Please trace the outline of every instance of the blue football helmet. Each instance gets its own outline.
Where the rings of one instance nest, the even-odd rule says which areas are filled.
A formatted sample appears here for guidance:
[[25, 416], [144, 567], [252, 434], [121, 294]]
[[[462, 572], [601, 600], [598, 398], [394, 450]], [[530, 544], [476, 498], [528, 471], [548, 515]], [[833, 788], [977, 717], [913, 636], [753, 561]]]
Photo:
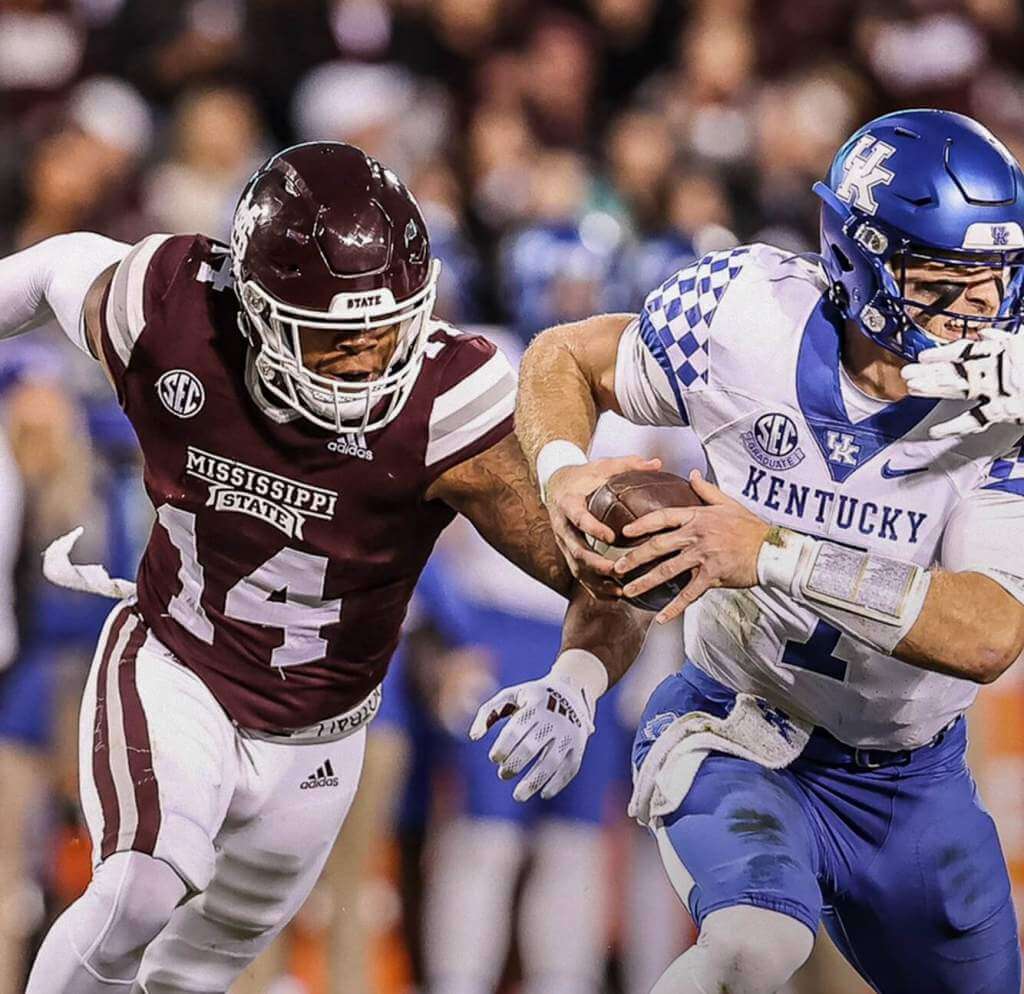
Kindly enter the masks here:
[[[891, 113], [873, 120], [854, 133], [836, 154], [825, 182], [816, 183], [813, 189], [823, 202], [821, 214], [821, 254], [836, 303], [871, 339], [912, 362], [923, 350], [943, 343], [914, 318], [948, 317], [961, 324], [964, 336], [987, 327], [1015, 333], [1021, 327], [1024, 283], [1024, 174], [1015, 158], [990, 132], [969, 117], [941, 110], [919, 109]], [[908, 263], [973, 268], [995, 274], [1001, 302], [995, 314], [982, 316], [949, 309], [963, 291], [963, 283], [938, 284], [928, 300], [907, 297], [906, 272]]]

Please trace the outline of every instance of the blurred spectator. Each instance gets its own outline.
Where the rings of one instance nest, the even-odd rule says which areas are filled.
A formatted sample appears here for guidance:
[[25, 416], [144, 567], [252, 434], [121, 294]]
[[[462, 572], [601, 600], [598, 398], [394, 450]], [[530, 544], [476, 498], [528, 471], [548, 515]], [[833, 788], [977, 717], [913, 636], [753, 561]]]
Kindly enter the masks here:
[[351, 62], [335, 61], [312, 69], [300, 83], [294, 97], [293, 114], [295, 131], [301, 140], [327, 139], [345, 141], [358, 146], [386, 163], [400, 175], [409, 175], [418, 164], [430, 158], [441, 149], [448, 132], [447, 104], [444, 92], [415, 77], [398, 64], [367, 65]]
[[460, 200], [457, 178], [442, 160], [434, 160], [414, 175], [412, 185], [415, 190], [426, 221], [433, 255], [443, 262], [435, 311], [440, 317], [457, 325], [480, 322], [482, 315], [480, 260], [463, 227], [460, 215]]
[[550, 15], [538, 23], [524, 52], [524, 95], [534, 127], [541, 140], [547, 143], [569, 145], [580, 148], [588, 147], [593, 139], [591, 126], [593, 92], [597, 74], [595, 36], [583, 22], [559, 15]]
[[665, 195], [659, 199], [656, 228], [627, 249], [623, 264], [628, 290], [623, 306], [629, 310], [638, 310], [647, 294], [677, 271], [705, 253], [729, 247], [738, 241], [732, 230], [733, 222], [732, 207], [728, 192], [715, 172], [698, 168], [679, 169], [674, 171], [665, 184]]
[[0, 5], [0, 94], [3, 98], [6, 114], [21, 114], [61, 93], [74, 79], [81, 66], [85, 47], [85, 35], [64, 4], [56, 4], [46, 0], [1, 0]]
[[468, 154], [473, 206], [481, 223], [493, 232], [520, 219], [528, 211], [530, 196], [530, 174], [535, 154], [528, 122], [520, 109], [485, 105], [477, 113], [470, 128]]
[[610, 176], [613, 186], [631, 213], [634, 225], [642, 232], [655, 230], [663, 224], [662, 202], [665, 185], [675, 156], [675, 143], [666, 118], [652, 111], [638, 109], [620, 114], [610, 127], [607, 148]]
[[740, 164], [751, 153], [754, 137], [753, 103], [757, 81], [754, 75], [756, 54], [755, 40], [748, 24], [740, 20], [715, 15], [686, 26], [680, 35], [675, 67], [646, 88], [682, 145], [692, 153], [711, 162], [725, 166]]
[[234, 207], [244, 182], [266, 153], [255, 106], [247, 93], [235, 88], [219, 87], [187, 93], [179, 103], [174, 118], [173, 157], [157, 166], [150, 174], [145, 191], [145, 207], [161, 229], [170, 232], [202, 232], [224, 240], [228, 237]]
[[623, 309], [625, 288], [614, 279], [621, 243], [621, 228], [612, 216], [593, 211], [582, 218], [579, 226], [567, 223], [539, 225], [526, 228], [510, 239], [503, 256], [505, 297], [511, 325], [524, 344], [544, 328], [601, 312]]
[[78, 85], [70, 95], [63, 125], [40, 142], [24, 165], [25, 206], [10, 240], [16, 246], [28, 245], [57, 233], [82, 229], [100, 230], [107, 235], [133, 241], [152, 230], [152, 223], [141, 215], [134, 195], [138, 167], [149, 146], [152, 128], [148, 106], [129, 85], [111, 78], [92, 78]]
[[100, 33], [96, 44], [97, 58], [106, 69], [123, 75], [150, 99], [160, 104], [167, 104], [185, 87], [236, 71], [241, 64], [244, 18], [243, 0], [184, 0], [174, 3], [154, 3], [150, 0], [123, 0], [118, 13]]

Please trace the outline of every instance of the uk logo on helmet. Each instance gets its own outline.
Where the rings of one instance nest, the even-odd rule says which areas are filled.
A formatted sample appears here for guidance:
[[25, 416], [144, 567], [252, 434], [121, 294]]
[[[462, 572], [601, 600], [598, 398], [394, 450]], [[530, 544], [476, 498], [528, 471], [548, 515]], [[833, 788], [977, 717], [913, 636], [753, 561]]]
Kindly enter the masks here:
[[180, 418], [191, 418], [201, 410], [205, 402], [205, 390], [200, 380], [190, 371], [182, 369], [175, 369], [162, 374], [156, 384], [157, 393], [164, 407], [170, 412]]
[[836, 190], [836, 195], [849, 204], [873, 216], [879, 210], [874, 194], [874, 188], [880, 185], [889, 185], [895, 177], [895, 173], [881, 164], [895, 152], [896, 148], [866, 133], [859, 140], [843, 163], [843, 177]]

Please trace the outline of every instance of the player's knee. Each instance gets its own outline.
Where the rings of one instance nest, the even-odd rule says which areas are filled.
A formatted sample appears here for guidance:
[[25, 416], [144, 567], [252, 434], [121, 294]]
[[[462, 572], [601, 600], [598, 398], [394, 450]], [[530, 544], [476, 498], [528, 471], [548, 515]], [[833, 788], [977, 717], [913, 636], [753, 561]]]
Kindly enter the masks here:
[[142, 853], [129, 852], [115, 854], [98, 868], [86, 895], [98, 913], [106, 915], [106, 925], [98, 935], [76, 936], [78, 950], [91, 968], [102, 977], [110, 979], [131, 979], [135, 975], [142, 953], [166, 925], [187, 890], [180, 877], [167, 863]]
[[739, 906], [711, 913], [702, 927], [700, 942], [705, 948], [713, 964], [714, 973], [720, 986], [715, 988], [717, 994], [772, 994], [783, 987], [810, 955], [815, 937], [806, 925], [784, 914], [757, 907]]

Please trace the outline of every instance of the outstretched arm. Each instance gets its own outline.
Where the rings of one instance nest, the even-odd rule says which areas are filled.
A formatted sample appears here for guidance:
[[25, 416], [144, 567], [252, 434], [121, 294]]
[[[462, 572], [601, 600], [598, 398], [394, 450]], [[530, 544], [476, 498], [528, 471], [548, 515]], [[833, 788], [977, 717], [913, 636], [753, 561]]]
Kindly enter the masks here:
[[512, 434], [484, 452], [452, 468], [439, 478], [428, 493], [466, 515], [488, 542], [531, 575], [571, 599], [564, 622], [561, 653], [549, 672], [539, 679], [505, 689], [482, 705], [470, 733], [477, 740], [499, 721], [510, 718], [488, 753], [503, 778], [512, 778], [531, 766], [513, 792], [517, 800], [525, 800], [539, 791], [546, 799], [561, 790], [577, 772], [593, 725], [597, 699], [624, 674], [641, 650], [651, 616], [617, 599], [596, 600], [582, 585], [574, 582], [559, 551], [532, 482], [520, 445]]
[[651, 616], [617, 599], [618, 587], [613, 580], [604, 580], [601, 592], [609, 599], [595, 600], [581, 584], [575, 582], [556, 543], [546, 515], [530, 477], [524, 454], [515, 436], [511, 434], [486, 451], [448, 470], [432, 485], [427, 497], [442, 500], [467, 517], [486, 541], [531, 576], [570, 599], [563, 630], [563, 649], [584, 648], [599, 658], [607, 669], [609, 686], [627, 671], [643, 643]]
[[93, 233], [78, 232], [54, 237], [0, 260], [0, 339], [21, 334], [55, 319], [74, 343], [95, 357], [102, 355], [98, 346], [100, 301], [116, 265], [130, 250], [131, 246]]

